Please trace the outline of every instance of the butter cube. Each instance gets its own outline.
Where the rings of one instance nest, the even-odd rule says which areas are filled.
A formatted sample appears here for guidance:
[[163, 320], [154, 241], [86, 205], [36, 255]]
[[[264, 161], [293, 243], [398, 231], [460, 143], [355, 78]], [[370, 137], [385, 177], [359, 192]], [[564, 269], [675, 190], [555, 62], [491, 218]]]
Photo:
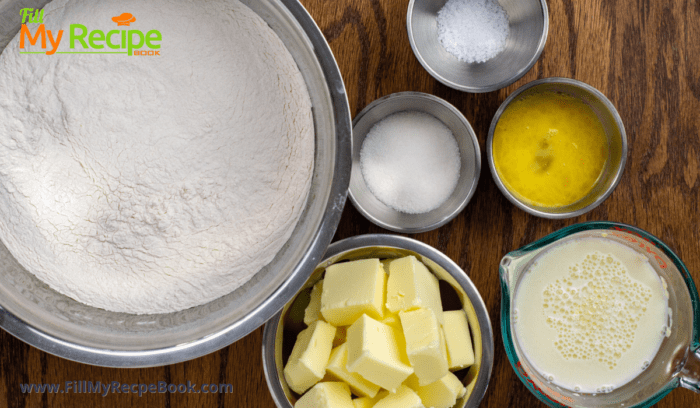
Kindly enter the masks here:
[[331, 325], [325, 322], [319, 320], [314, 322], [299, 333], [288, 361], [284, 369], [284, 375], [288, 385], [291, 389], [299, 394], [303, 393], [323, 378], [330, 355], [332, 343], [336, 329]]
[[354, 408], [373, 408], [374, 404], [374, 402], [372, 398], [362, 397], [361, 398], [357, 398], [352, 400], [353, 404], [354, 404]]
[[415, 391], [426, 407], [435, 408], [450, 408], [454, 406], [458, 398], [462, 398], [466, 394], [466, 389], [459, 379], [452, 373], [448, 371], [448, 374], [439, 380], [430, 384], [423, 386], [419, 386], [418, 378], [414, 375], [409, 376], [404, 384]]
[[354, 408], [348, 385], [341, 382], [322, 382], [314, 386], [310, 391], [305, 394], [295, 403], [294, 408]]
[[474, 354], [472, 342], [470, 335], [468, 322], [464, 310], [458, 310], [456, 311], [449, 311], [444, 313], [445, 323], [443, 327], [447, 350], [449, 370], [459, 370], [474, 364]]
[[387, 277], [378, 259], [367, 259], [336, 264], [330, 266], [326, 269], [321, 300], [321, 313], [325, 320], [335, 326], [346, 326], [351, 324], [362, 315], [366, 314], [376, 319], [381, 319], [383, 315], [383, 307]]
[[387, 286], [387, 299], [386, 306], [388, 310], [394, 313], [401, 311], [407, 311], [418, 308], [425, 308], [433, 311], [439, 323], [443, 325], [443, 312], [439, 290], [438, 280], [424, 265], [413, 256], [408, 256], [403, 258], [393, 260], [389, 265], [389, 274]]
[[387, 325], [393, 329], [395, 333], [395, 335], [399, 349], [405, 353], [406, 347], [406, 343], [402, 327], [400, 321], [399, 315], [388, 312], [385, 316], [381, 321], [382, 323]]
[[366, 315], [362, 315], [357, 321], [348, 328], [347, 340], [348, 354], [347, 367], [348, 371], [357, 373], [370, 382], [394, 393], [404, 380], [413, 372], [404, 350], [399, 348], [396, 332], [393, 328], [377, 321]]
[[405, 385], [401, 385], [398, 389], [396, 393], [388, 395], [376, 403], [373, 408], [425, 408], [425, 407], [420, 398], [414, 391]]
[[401, 328], [399, 315], [398, 314], [389, 312], [390, 313], [385, 314], [385, 317], [380, 321], [383, 323], [387, 325], [396, 327]]
[[449, 368], [449, 362], [447, 350], [446, 345], [446, 341], [443, 328], [441, 327], [440, 326], [439, 330], [441, 346], [440, 350], [444, 358], [448, 363], [448, 370]]
[[329, 374], [337, 380], [343, 381], [349, 385], [354, 394], [365, 397], [374, 398], [379, 391], [380, 387], [368, 381], [358, 374], [349, 372], [346, 367], [347, 363], [347, 344], [345, 343], [332, 350], [326, 370]]
[[439, 324], [432, 310], [422, 309], [399, 313], [400, 318], [406, 343], [406, 352], [409, 360], [421, 385], [426, 385], [438, 380], [443, 377], [449, 372], [444, 342], [441, 338]]
[[308, 325], [317, 320], [323, 320], [321, 313], [321, 297], [323, 285], [323, 280], [319, 280], [313, 287], [310, 294], [310, 303], [306, 308], [304, 314], [304, 323]]

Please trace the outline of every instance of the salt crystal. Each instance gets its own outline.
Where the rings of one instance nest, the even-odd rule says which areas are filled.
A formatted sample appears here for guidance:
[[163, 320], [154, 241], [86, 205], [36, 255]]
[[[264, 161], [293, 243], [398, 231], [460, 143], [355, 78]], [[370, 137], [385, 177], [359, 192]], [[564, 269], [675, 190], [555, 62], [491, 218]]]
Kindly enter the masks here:
[[504, 49], [509, 32], [509, 24], [508, 15], [496, 0], [449, 0], [439, 12], [437, 19], [439, 40], [445, 49], [462, 61], [470, 63], [479, 62], [484, 62], [496, 56]]
[[413, 111], [407, 111], [390, 115], [373, 126], [368, 133], [361, 148], [360, 161], [362, 175], [369, 189], [378, 200], [398, 211], [411, 214], [425, 213], [437, 208], [449, 198], [456, 187], [460, 172], [461, 162], [458, 144], [450, 129], [437, 119], [429, 114]]

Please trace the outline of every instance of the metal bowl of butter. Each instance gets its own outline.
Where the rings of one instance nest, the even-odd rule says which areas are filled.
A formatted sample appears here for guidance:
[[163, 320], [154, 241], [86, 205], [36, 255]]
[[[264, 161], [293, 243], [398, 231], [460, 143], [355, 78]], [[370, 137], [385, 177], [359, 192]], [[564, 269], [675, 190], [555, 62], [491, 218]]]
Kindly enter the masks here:
[[439, 282], [442, 301], [445, 310], [465, 310], [474, 351], [474, 364], [455, 373], [466, 388], [466, 392], [452, 408], [477, 407], [484, 397], [492, 371], [494, 354], [493, 332], [487, 309], [477, 289], [464, 271], [448, 257], [431, 246], [409, 238], [399, 236], [380, 234], [368, 234], [349, 238], [330, 245], [323, 261], [319, 264], [295, 298], [291, 301], [264, 326], [262, 351], [264, 373], [272, 396], [278, 408], [292, 408], [299, 397], [286, 382], [283, 371], [299, 332], [306, 327], [303, 321], [304, 311], [310, 300], [309, 291], [321, 279], [327, 267], [341, 262], [375, 258], [382, 259], [395, 259], [412, 255], [426, 266]]

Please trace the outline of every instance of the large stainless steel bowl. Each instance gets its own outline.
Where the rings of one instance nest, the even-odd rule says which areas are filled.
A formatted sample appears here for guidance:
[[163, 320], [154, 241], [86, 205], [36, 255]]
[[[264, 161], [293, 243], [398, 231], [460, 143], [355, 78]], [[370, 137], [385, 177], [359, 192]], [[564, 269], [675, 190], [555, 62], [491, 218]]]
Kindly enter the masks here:
[[[321, 32], [304, 8], [295, 0], [241, 0], [268, 23], [286, 45], [297, 63], [305, 80], [312, 100], [315, 130], [315, 166], [311, 188], [305, 208], [291, 237], [272, 262], [239, 289], [207, 304], [175, 313], [156, 315], [135, 315], [110, 312], [84, 305], [54, 291], [21, 266], [4, 246], [0, 243], [0, 326], [13, 335], [42, 350], [68, 359], [95, 365], [121, 367], [140, 367], [170, 364], [202, 356], [233, 343], [263, 324], [283, 307], [298, 291], [318, 264], [333, 236], [345, 204], [351, 166], [351, 120], [343, 81], [330, 49]], [[19, 30], [19, 10], [24, 7], [43, 7], [47, 2], [1, 0], [0, 5], [0, 50]]]

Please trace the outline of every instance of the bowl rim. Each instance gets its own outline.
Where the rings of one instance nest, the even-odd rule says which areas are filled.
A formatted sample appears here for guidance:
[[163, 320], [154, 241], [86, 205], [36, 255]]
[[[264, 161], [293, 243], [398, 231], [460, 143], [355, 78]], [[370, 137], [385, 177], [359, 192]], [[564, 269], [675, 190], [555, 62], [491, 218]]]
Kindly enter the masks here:
[[[465, 271], [444, 253], [429, 245], [411, 238], [389, 234], [366, 234], [346, 238], [330, 245], [320, 264], [334, 257], [349, 251], [371, 247], [394, 248], [412, 251], [426, 257], [444, 269], [461, 286], [472, 303], [475, 311], [482, 335], [482, 362], [471, 394], [464, 407], [478, 407], [485, 396], [492, 373], [494, 358], [494, 339], [493, 330], [488, 310], [479, 292]], [[264, 375], [273, 399], [278, 408], [292, 408], [282, 387], [280, 375], [277, 370], [275, 358], [275, 346], [278, 327], [284, 310], [280, 310], [276, 315], [265, 324], [262, 341], [262, 355]]]
[[541, 9], [543, 17], [543, 24], [538, 45], [535, 52], [529, 61], [511, 77], [502, 81], [493, 84], [482, 86], [473, 86], [457, 83], [449, 80], [442, 76], [427, 63], [418, 48], [414, 37], [412, 20], [415, 3], [422, 0], [410, 0], [408, 7], [406, 20], [407, 32], [411, 47], [416, 58], [423, 67], [430, 75], [441, 83], [449, 87], [460, 91], [474, 93], [484, 93], [499, 90], [515, 82], [529, 72], [539, 59], [543, 51], [547, 40], [549, 28], [549, 14], [546, 0], [540, 0]]
[[350, 178], [352, 141], [350, 108], [343, 80], [339, 68], [329, 45], [318, 26], [306, 9], [297, 0], [273, 0], [294, 18], [294, 23], [308, 40], [323, 74], [328, 91], [337, 146], [334, 157], [332, 181], [324, 212], [317, 230], [308, 244], [309, 248], [286, 280], [246, 316], [236, 321], [231, 322], [220, 330], [208, 334], [194, 341], [161, 348], [150, 348], [142, 350], [115, 350], [77, 344], [52, 335], [43, 330], [27, 323], [0, 306], [0, 327], [16, 338], [47, 353], [76, 362], [103, 367], [128, 368], [154, 367], [179, 363], [201, 357], [228, 346], [256, 330], [283, 307], [298, 292], [308, 277], [305, 272], [314, 269], [334, 235], [345, 205]]
[[[609, 99], [600, 91], [594, 87], [581, 81], [569, 78], [557, 77], [550, 77], [532, 81], [522, 86], [508, 96], [500, 106], [493, 117], [486, 142], [487, 156], [492, 177], [502, 194], [513, 204], [529, 214], [543, 218], [554, 219], [563, 219], [572, 218], [590, 212], [601, 204], [613, 193], [620, 181], [626, 164], [628, 152], [628, 143], [625, 128], [618, 111]], [[552, 213], [535, 208], [521, 201], [506, 188], [496, 170], [493, 158], [493, 139], [496, 126], [502, 114], [513, 100], [526, 90], [543, 84], [566, 84], [586, 91], [598, 98], [612, 116], [620, 131], [622, 150], [621, 159], [610, 186], [590, 204], [577, 210], [563, 213]]]
[[[352, 123], [353, 129], [353, 149], [357, 138], [355, 130], [356, 126], [368, 112], [382, 104], [406, 97], [423, 99], [430, 103], [437, 103], [448, 109], [467, 129], [474, 147], [474, 161], [475, 171], [471, 186], [467, 194], [461, 202], [444, 217], [438, 221], [423, 226], [412, 228], [405, 227], [388, 223], [376, 217], [361, 205], [353, 192], [352, 183], [348, 187], [348, 196], [356, 209], [367, 219], [376, 225], [383, 228], [394, 232], [405, 233], [420, 233], [434, 230], [448, 223], [461, 213], [474, 196], [480, 178], [482, 165], [481, 152], [477, 137], [469, 121], [455, 106], [443, 99], [431, 94], [413, 91], [404, 91], [390, 94], [375, 100], [365, 107], [355, 118]], [[353, 158], [353, 166], [360, 164], [356, 164]]]

